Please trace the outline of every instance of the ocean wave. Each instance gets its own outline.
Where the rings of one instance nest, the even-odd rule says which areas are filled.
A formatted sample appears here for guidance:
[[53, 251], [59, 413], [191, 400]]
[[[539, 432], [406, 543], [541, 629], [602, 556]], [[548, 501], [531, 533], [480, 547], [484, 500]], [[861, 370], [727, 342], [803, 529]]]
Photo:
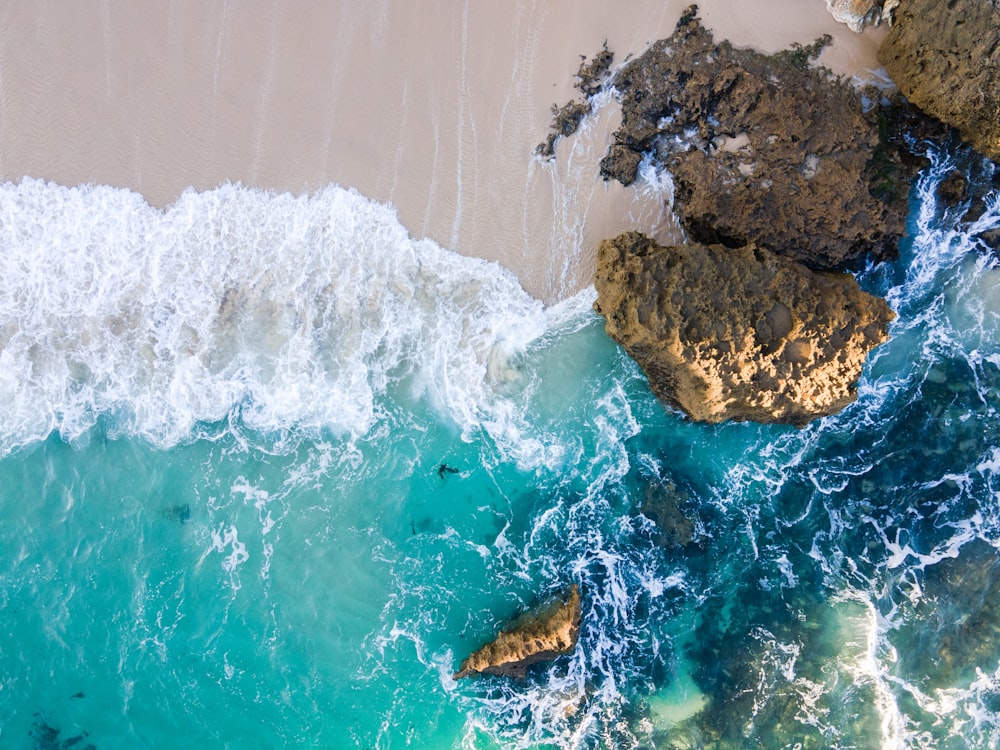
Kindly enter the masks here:
[[546, 311], [499, 265], [457, 255], [426, 240], [410, 239], [391, 208], [334, 185], [305, 197], [270, 193], [230, 184], [208, 192], [187, 191], [165, 212], [149, 207], [137, 193], [104, 186], [63, 187], [29, 178], [0, 186], [0, 271], [6, 280], [0, 295], [0, 452], [57, 433], [70, 441], [82, 435], [102, 417], [111, 419], [113, 433], [138, 436], [162, 447], [241, 424], [263, 433], [364, 435], [384, 416], [386, 393], [399, 390], [403, 398], [425, 399], [466, 434], [486, 423], [501, 431], [509, 427], [494, 386], [516, 376], [508, 364], [546, 329]]

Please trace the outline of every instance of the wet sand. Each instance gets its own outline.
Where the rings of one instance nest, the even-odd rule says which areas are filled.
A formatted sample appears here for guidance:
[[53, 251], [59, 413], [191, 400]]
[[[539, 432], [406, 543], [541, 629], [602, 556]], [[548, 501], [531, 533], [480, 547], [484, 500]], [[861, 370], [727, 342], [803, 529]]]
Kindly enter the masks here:
[[[671, 32], [688, 0], [633, 0], [627, 13], [601, 0], [482, 2], [443, 0], [439, 2], [236, 2], [232, 0], [181, 0], [173, 2], [49, 2], [0, 5], [0, 180], [40, 177], [62, 184], [103, 183], [140, 191], [153, 206], [167, 206], [188, 186], [202, 191], [230, 181], [277, 191], [305, 192], [334, 182], [395, 205], [407, 230], [462, 253], [501, 262], [517, 274], [528, 291], [550, 303], [589, 284], [598, 240], [632, 227], [666, 240], [676, 231], [654, 190], [644, 199], [596, 176], [616, 112], [606, 106], [580, 134], [559, 144], [556, 163], [541, 163], [531, 153], [548, 131], [551, 104], [569, 101], [580, 55], [593, 55], [606, 40], [618, 63]], [[822, 0], [710, 0], [701, 3], [701, 18], [721, 38], [770, 52], [829, 33], [836, 38], [821, 62], [845, 75], [874, 67], [879, 31], [857, 35], [831, 19]]]

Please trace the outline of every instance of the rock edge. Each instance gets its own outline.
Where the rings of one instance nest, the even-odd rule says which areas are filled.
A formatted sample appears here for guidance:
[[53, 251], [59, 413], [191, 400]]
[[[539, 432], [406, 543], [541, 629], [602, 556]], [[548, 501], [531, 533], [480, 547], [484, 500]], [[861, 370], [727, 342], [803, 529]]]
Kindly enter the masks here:
[[525, 677], [527, 668], [537, 663], [550, 660], [573, 651], [577, 643], [582, 615], [582, 601], [578, 585], [573, 584], [559, 596], [521, 615], [500, 632], [495, 639], [465, 659], [453, 677], [459, 679], [476, 674], [485, 674], [521, 678]]
[[754, 244], [737, 249], [696, 244], [665, 248], [637, 232], [627, 232], [599, 245], [595, 309], [606, 318], [606, 332], [626, 349], [648, 376], [652, 391], [663, 401], [698, 421], [715, 423], [727, 420], [785, 423], [801, 427], [816, 418], [835, 413], [856, 399], [856, 384], [869, 351], [888, 339], [888, 325], [895, 316], [885, 301], [863, 291], [850, 274], [815, 271]]

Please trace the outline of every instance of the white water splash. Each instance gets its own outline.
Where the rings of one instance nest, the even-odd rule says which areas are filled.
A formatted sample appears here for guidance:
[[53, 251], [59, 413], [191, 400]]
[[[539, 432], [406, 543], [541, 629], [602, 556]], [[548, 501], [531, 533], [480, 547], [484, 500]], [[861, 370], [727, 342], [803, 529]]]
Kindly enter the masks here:
[[0, 353], [0, 450], [4, 453], [56, 431], [71, 441], [106, 416], [115, 432], [138, 435], [160, 446], [170, 446], [237, 416], [251, 429], [280, 434], [291, 432], [365, 434], [381, 419], [385, 393], [394, 388], [430, 403], [466, 433], [487, 422], [501, 439], [507, 429], [517, 432], [517, 410], [495, 394], [495, 384], [506, 377], [507, 364], [545, 329], [544, 309], [500, 266], [448, 252], [431, 242], [410, 239], [391, 208], [334, 185], [308, 196], [280, 195], [229, 185], [204, 193], [188, 191], [164, 213], [149, 206], [134, 192], [98, 186], [67, 188], [29, 179], [0, 187]]

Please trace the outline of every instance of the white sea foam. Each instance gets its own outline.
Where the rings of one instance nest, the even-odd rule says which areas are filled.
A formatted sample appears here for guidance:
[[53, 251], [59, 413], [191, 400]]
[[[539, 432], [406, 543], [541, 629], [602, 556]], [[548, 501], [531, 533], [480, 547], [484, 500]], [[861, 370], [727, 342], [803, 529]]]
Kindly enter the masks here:
[[967, 352], [981, 347], [994, 351], [1000, 339], [1000, 301], [992, 283], [997, 273], [997, 260], [993, 255], [981, 252], [980, 234], [1000, 227], [1000, 195], [993, 193], [985, 198], [986, 210], [973, 223], [965, 224], [955, 217], [944, 216], [935, 191], [938, 185], [956, 166], [950, 155], [930, 151], [931, 165], [914, 187], [919, 202], [915, 217], [916, 232], [906, 265], [905, 278], [886, 292], [887, 299], [900, 316], [896, 324], [896, 333], [917, 329], [925, 331], [926, 346], [937, 352], [951, 348]]
[[[504, 739], [505, 746], [528, 748], [543, 742], [566, 748], [595, 746], [634, 747], [639, 741], [623, 716], [629, 704], [632, 681], [667, 644], [650, 637], [648, 615], [665, 624], [667, 592], [689, 592], [683, 575], [666, 575], [651, 562], [649, 550], [631, 548], [615, 537], [613, 529], [598, 530], [597, 519], [607, 518], [609, 509], [597, 495], [568, 508], [564, 505], [535, 519], [531, 542], [522, 553], [527, 559], [542, 554], [550, 559], [555, 577], [565, 570], [587, 592], [580, 644], [566, 663], [556, 664], [528, 683], [491, 683], [488, 688], [456, 696], [469, 710], [469, 733], [476, 729]], [[563, 553], [553, 560], [553, 537], [562, 538]], [[639, 615], [641, 599], [654, 614]], [[443, 684], [450, 691], [458, 686]]]
[[148, 206], [137, 193], [102, 186], [64, 187], [29, 179], [0, 185], [0, 425], [0, 452], [56, 432], [71, 440], [83, 434], [102, 416], [112, 419], [114, 431], [138, 435], [158, 445], [168, 446], [237, 416], [252, 429], [282, 434], [290, 432], [365, 434], [381, 418], [385, 393], [397, 387], [409, 398], [425, 398], [465, 433], [486, 422], [502, 443], [506, 433], [517, 434], [517, 410], [496, 394], [495, 385], [511, 377], [507, 362], [543, 332], [546, 322], [543, 306], [523, 292], [515, 278], [500, 266], [449, 252], [431, 242], [410, 239], [392, 209], [335, 185], [307, 196], [279, 195], [232, 185], [201, 193], [187, 191], [165, 213]]

